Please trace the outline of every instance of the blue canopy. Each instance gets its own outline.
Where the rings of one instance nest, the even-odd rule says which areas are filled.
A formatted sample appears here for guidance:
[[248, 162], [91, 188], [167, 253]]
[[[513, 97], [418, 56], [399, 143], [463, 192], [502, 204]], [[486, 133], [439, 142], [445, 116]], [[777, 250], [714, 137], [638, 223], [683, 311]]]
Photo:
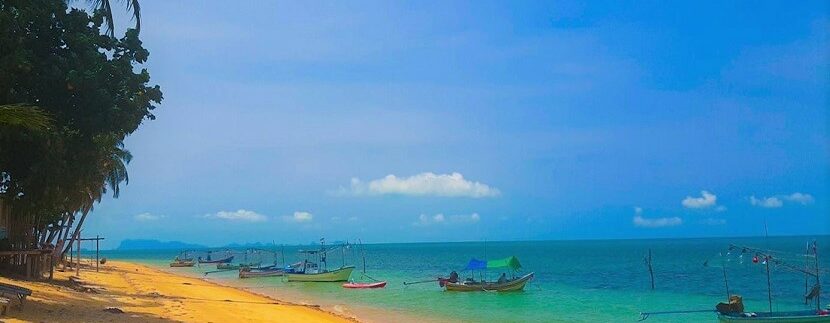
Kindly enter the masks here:
[[474, 258], [473, 259], [472, 258], [464, 269], [465, 270], [482, 270], [487, 268], [487, 261], [485, 260], [478, 260]]
[[464, 270], [481, 270], [486, 269], [509, 268], [513, 270], [519, 270], [521, 266], [518, 260], [515, 256], [512, 256], [507, 258], [492, 260], [479, 260], [474, 258], [470, 260]]

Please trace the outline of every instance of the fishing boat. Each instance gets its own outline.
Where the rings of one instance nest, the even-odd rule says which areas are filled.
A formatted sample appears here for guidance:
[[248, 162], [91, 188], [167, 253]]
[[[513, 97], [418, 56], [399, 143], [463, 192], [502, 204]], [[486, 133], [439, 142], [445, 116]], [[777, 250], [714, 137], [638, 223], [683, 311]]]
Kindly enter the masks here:
[[[516, 273], [521, 269], [521, 265], [515, 255], [507, 258], [492, 260], [485, 260], [471, 259], [464, 270], [472, 273], [476, 271], [485, 271], [484, 275], [485, 279], [477, 281], [471, 277], [463, 281], [458, 281], [457, 275], [453, 275], [449, 278], [438, 278], [439, 286], [444, 287], [446, 291], [458, 291], [462, 292], [483, 291], [496, 291], [500, 292], [519, 291], [523, 290], [526, 284], [532, 280], [534, 276], [533, 272], [517, 277]], [[508, 269], [513, 277], [507, 278], [505, 273], [496, 281], [486, 281], [486, 269], [495, 270], [501, 270]]]
[[267, 268], [253, 268], [247, 267], [249, 268], [241, 268], [239, 271], [239, 278], [245, 278], [268, 277], [272, 277], [283, 276], [286, 272], [282, 269], [274, 268], [273, 267]]
[[[709, 312], [715, 312], [719, 321], [723, 323], [736, 322], [789, 323], [830, 323], [830, 310], [821, 308], [820, 292], [821, 288], [819, 279], [822, 273], [819, 266], [816, 240], [808, 244], [807, 252], [804, 256], [806, 260], [803, 268], [784, 261], [781, 256], [772, 251], [744, 246], [731, 245], [725, 256], [736, 256], [742, 259], [745, 254], [752, 256], [752, 263], [764, 266], [766, 271], [769, 311], [765, 312], [760, 311], [756, 312], [745, 310], [741, 296], [730, 294], [729, 285], [725, 261], [723, 263], [722, 270], [728, 301], [717, 304], [714, 310], [691, 310], [656, 312], [647, 312], [641, 313], [640, 322], [655, 314], [679, 314]], [[805, 292], [804, 297], [805, 305], [814, 300], [815, 304], [814, 309], [794, 311], [773, 311], [772, 292], [770, 282], [770, 265], [788, 271], [801, 273], [805, 274]], [[811, 277], [815, 282], [812, 288], [808, 288]], [[705, 267], [709, 267], [708, 260], [703, 263]]]
[[[292, 282], [335, 282], [348, 281], [355, 266], [345, 266], [345, 249], [347, 245], [342, 245], [331, 247], [326, 247], [324, 239], [320, 239], [321, 245], [319, 250], [301, 250], [300, 253], [304, 256], [305, 260], [300, 263], [291, 266], [292, 271], [285, 274], [287, 281]], [[343, 264], [340, 268], [332, 270], [327, 270], [327, 254], [339, 249], [343, 255]], [[316, 262], [308, 260], [315, 258]]]
[[342, 287], [346, 288], [355, 289], [366, 289], [383, 288], [387, 285], [387, 281], [380, 281], [378, 282], [370, 282], [366, 283], [354, 282], [349, 282], [342, 284]]
[[788, 311], [790, 312], [759, 312], [723, 313], [718, 313], [718, 317], [719, 321], [724, 323], [731, 322], [738, 322], [791, 323], [823, 323], [830, 322], [830, 310], [820, 310]]
[[192, 257], [188, 257], [188, 251], [181, 251], [179, 255], [175, 257], [173, 261], [170, 263], [170, 267], [192, 267], [196, 264], [195, 263]]
[[207, 259], [204, 259], [201, 257], [198, 258], [198, 263], [201, 264], [213, 264], [226, 263], [230, 263], [234, 259], [233, 255], [227, 257], [219, 259], [211, 260], [209, 255]]
[[347, 281], [355, 267], [353, 266], [346, 266], [333, 270], [319, 270], [307, 268], [297, 272], [291, 273], [286, 273], [287, 282], [336, 282]]
[[175, 260], [168, 265], [171, 267], [193, 267], [196, 263], [191, 259], [186, 260], [182, 260], [176, 259], [178, 260]]
[[507, 280], [503, 282], [480, 282], [476, 281], [453, 283], [449, 282], [445, 284], [445, 289], [448, 291], [459, 291], [463, 292], [478, 291], [496, 291], [500, 292], [517, 291], [522, 291], [527, 283], [532, 280], [534, 273], [529, 273], [525, 275], [517, 278]]
[[361, 279], [366, 278], [373, 281], [369, 282], [364, 282], [350, 281], [346, 283], [342, 284], [342, 287], [352, 289], [367, 289], [384, 288], [387, 284], [387, 282], [378, 280], [371, 277], [366, 274], [366, 268], [365, 249], [360, 242], [363, 265], [363, 270], [361, 274]]
[[259, 267], [261, 263], [257, 262], [255, 263], [241, 263], [237, 264], [227, 263], [217, 263], [216, 268], [216, 269], [221, 270], [236, 270], [244, 268]]

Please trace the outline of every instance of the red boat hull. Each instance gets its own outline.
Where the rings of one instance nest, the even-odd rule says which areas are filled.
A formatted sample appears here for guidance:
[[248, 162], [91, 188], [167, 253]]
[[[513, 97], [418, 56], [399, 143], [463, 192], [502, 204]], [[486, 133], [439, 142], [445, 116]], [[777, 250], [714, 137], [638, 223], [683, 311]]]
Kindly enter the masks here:
[[342, 286], [345, 288], [360, 289], [381, 288], [385, 287], [387, 283], [386, 281], [381, 281], [383, 282], [369, 283], [344, 283]]

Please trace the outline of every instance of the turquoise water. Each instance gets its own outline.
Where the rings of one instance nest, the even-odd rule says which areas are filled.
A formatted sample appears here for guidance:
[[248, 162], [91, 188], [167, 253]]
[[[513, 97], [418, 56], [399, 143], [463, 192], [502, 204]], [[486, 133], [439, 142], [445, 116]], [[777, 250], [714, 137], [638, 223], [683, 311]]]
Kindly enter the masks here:
[[[352, 312], [371, 321], [383, 321], [383, 313], [372, 309], [391, 311], [407, 320], [423, 317], [436, 321], [542, 322], [558, 321], [577, 322], [599, 321], [630, 322], [638, 320], [640, 311], [688, 310], [710, 309], [726, 295], [720, 261], [719, 253], [725, 253], [730, 243], [776, 250], [794, 265], [803, 266], [805, 244], [810, 239], [818, 238], [821, 267], [830, 270], [830, 236], [804, 237], [632, 240], [501, 242], [486, 242], [486, 252], [489, 259], [516, 255], [527, 272], [536, 272], [535, 278], [522, 293], [479, 292], [475, 293], [444, 292], [434, 283], [404, 286], [402, 282], [423, 280], [445, 275], [452, 270], [460, 270], [471, 257], [484, 258], [485, 246], [483, 242], [457, 243], [366, 244], [367, 272], [372, 277], [389, 281], [387, 288], [375, 290], [346, 290], [337, 283], [287, 283], [276, 277], [238, 280], [234, 271], [207, 275], [210, 279], [295, 301], [321, 303], [327, 308]], [[748, 311], [764, 311], [768, 309], [765, 266], [752, 263], [750, 254], [742, 259], [732, 254], [727, 264], [730, 292], [742, 295]], [[804, 309], [805, 276], [772, 266], [773, 310]], [[176, 251], [110, 251], [104, 253], [107, 257], [140, 262], [177, 272], [199, 275], [216, 267], [169, 269], [166, 264], [176, 255]], [[653, 316], [646, 322], [716, 322], [714, 314], [701, 313], [669, 316]], [[649, 248], [653, 251], [656, 289], [650, 291], [650, 280], [643, 258]], [[358, 277], [362, 266], [358, 251], [345, 255], [346, 262], [358, 266], [353, 277]], [[329, 255], [329, 268], [340, 266], [343, 257], [337, 252]], [[286, 262], [297, 261], [296, 250], [300, 247], [285, 247]], [[822, 300], [823, 305], [830, 304], [830, 295], [824, 292]], [[826, 269], [821, 277], [824, 282], [830, 282]], [[823, 258], [821, 250], [829, 250]], [[702, 266], [707, 259], [710, 267]]]

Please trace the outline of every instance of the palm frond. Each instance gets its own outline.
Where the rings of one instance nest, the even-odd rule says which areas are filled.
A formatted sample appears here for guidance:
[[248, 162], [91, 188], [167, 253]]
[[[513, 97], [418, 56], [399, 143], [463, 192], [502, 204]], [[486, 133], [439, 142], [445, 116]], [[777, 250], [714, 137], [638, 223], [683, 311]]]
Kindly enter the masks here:
[[52, 119], [46, 112], [35, 106], [24, 104], [9, 104], [5, 105], [0, 105], [0, 126], [15, 126], [37, 131], [42, 131], [50, 127], [52, 123]]

